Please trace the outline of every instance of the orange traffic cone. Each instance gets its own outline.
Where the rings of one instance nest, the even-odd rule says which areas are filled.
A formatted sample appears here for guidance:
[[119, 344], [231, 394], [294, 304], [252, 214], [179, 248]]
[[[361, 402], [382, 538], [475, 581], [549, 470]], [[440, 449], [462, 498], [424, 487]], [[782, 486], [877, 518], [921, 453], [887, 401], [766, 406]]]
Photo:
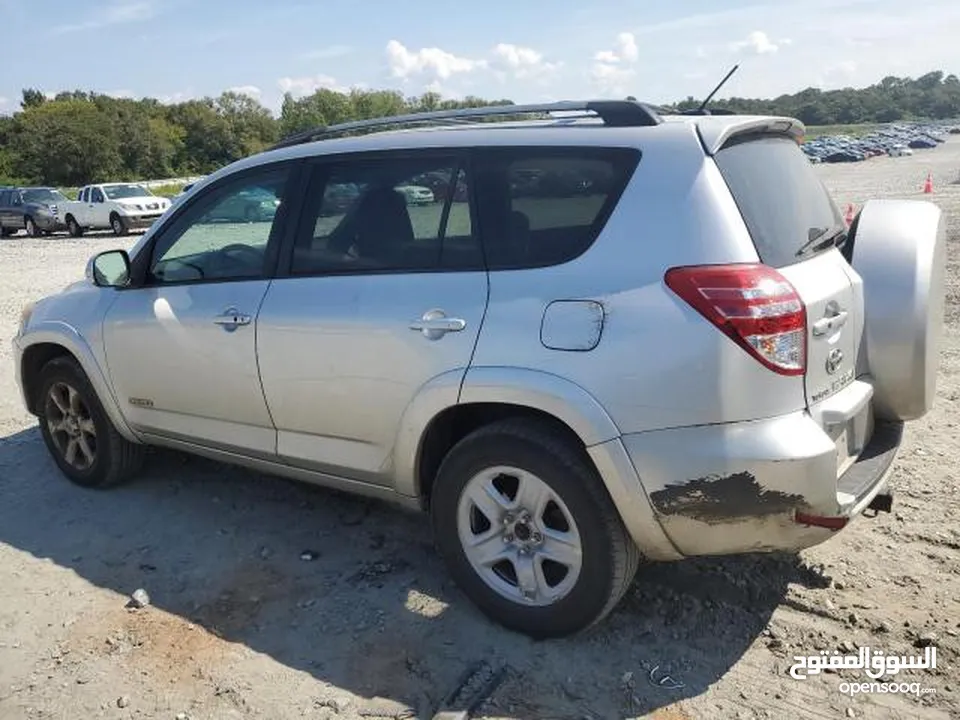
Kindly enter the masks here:
[[846, 225], [849, 226], [851, 225], [853, 221], [855, 216], [854, 207], [852, 204], [848, 204], [846, 209], [845, 220]]
[[923, 186], [923, 190], [924, 194], [932, 194], [934, 191], [932, 177], [932, 173], [928, 173], [928, 174]]

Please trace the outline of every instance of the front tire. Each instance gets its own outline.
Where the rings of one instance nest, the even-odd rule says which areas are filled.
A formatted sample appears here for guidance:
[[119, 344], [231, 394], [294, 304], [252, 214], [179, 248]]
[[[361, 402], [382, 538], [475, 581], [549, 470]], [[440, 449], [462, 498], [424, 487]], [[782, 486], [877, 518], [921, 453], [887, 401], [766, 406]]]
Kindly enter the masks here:
[[27, 216], [25, 219], [25, 230], [27, 235], [32, 238], [36, 238], [40, 237], [40, 231], [32, 217]]
[[537, 639], [562, 637], [580, 632], [600, 621], [617, 605], [634, 577], [639, 561], [639, 550], [626, 531], [598, 475], [585, 453], [549, 424], [513, 418], [481, 428], [460, 441], [445, 458], [437, 475], [430, 510], [438, 549], [456, 583], [488, 617], [507, 628]]
[[61, 357], [50, 361], [41, 371], [38, 405], [41, 432], [48, 450], [61, 471], [72, 482], [85, 488], [104, 488], [117, 485], [133, 478], [141, 470], [145, 447], [128, 441], [119, 434], [109, 419], [86, 375], [74, 359]]
[[83, 234], [83, 230], [72, 215], [68, 215], [67, 218], [67, 228], [70, 235], [75, 238], [81, 237]]
[[111, 228], [115, 236], [121, 236], [127, 234], [128, 230], [126, 223], [118, 214], [114, 213], [110, 217]]

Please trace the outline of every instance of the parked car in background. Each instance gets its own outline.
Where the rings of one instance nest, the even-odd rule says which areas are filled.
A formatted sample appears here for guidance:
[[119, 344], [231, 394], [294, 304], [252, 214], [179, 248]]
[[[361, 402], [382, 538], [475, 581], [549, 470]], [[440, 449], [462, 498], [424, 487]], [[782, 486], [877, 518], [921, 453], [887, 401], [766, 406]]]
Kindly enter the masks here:
[[428, 187], [411, 184], [396, 186], [395, 189], [404, 196], [408, 204], [415, 205], [425, 205], [433, 203], [435, 200], [434, 192]]
[[66, 229], [63, 218], [63, 208], [69, 201], [58, 189], [45, 187], [8, 187], [0, 189], [0, 236], [7, 237], [23, 229], [30, 237], [37, 237]]
[[132, 229], [148, 227], [172, 205], [169, 199], [157, 196], [143, 185], [132, 183], [105, 183], [85, 186], [80, 189], [77, 200], [66, 203], [63, 213], [67, 228], [72, 236], [78, 237], [88, 230], [111, 229], [115, 235], [124, 235]]
[[911, 149], [904, 144], [899, 144], [892, 145], [888, 150], [889, 156], [894, 157], [911, 156], [914, 154], [912, 149]]
[[[804, 142], [802, 146], [803, 152], [815, 162], [815, 158], [822, 162], [858, 162], [874, 157], [886, 155], [894, 157], [912, 155], [912, 149], [932, 149], [943, 143], [948, 132], [944, 126], [935, 124], [892, 124], [883, 126], [858, 138], [848, 135], [824, 135], [812, 138]], [[910, 152], [890, 152], [895, 148], [907, 148]]]
[[280, 203], [275, 194], [266, 189], [258, 187], [251, 187], [238, 192], [217, 205], [205, 217], [206, 222], [250, 223], [271, 221]]
[[[946, 216], [936, 204], [918, 200], [867, 200], [851, 226], [798, 146], [805, 128], [794, 118], [726, 115], [664, 117], [642, 103], [611, 101], [480, 108], [386, 118], [309, 131], [217, 171], [196, 187], [133, 246], [92, 256], [85, 279], [22, 310], [11, 361], [27, 409], [37, 417], [46, 448], [66, 478], [83, 487], [104, 487], [132, 479], [142, 467], [147, 444], [170, 447], [295, 479], [386, 499], [423, 512], [455, 582], [490, 618], [537, 638], [569, 635], [599, 622], [627, 592], [639, 563], [748, 552], [796, 551], [827, 541], [866, 510], [891, 511], [889, 483], [907, 422], [926, 415], [934, 402], [945, 299]], [[413, 209], [401, 189], [437, 172], [467, 188]], [[214, 222], [244, 215], [249, 199], [274, 209], [251, 222]], [[535, 117], [491, 132], [487, 120], [524, 113]], [[389, 131], [413, 119], [431, 122], [430, 130]], [[336, 137], [346, 129], [367, 133], [361, 137]]]

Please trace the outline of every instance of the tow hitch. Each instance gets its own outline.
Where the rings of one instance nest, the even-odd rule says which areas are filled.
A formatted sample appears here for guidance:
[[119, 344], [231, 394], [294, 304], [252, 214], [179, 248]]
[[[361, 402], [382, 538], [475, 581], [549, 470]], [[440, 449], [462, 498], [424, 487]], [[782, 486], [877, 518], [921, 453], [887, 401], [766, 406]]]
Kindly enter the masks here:
[[[892, 492], [885, 492], [877, 495], [873, 498], [863, 513], [868, 517], [876, 517], [880, 512], [889, 513], [891, 512], [893, 501], [893, 496]], [[867, 510], [873, 510], [873, 515], [866, 515]]]

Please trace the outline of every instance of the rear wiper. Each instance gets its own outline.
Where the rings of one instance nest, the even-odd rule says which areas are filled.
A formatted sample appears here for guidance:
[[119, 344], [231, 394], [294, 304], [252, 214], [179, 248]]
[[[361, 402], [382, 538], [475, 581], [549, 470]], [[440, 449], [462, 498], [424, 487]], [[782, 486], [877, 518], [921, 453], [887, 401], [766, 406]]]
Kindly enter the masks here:
[[846, 226], [839, 225], [824, 230], [811, 238], [798, 249], [796, 253], [797, 258], [801, 256], [811, 249], [818, 251], [831, 247], [837, 247], [842, 246], [846, 239]]

